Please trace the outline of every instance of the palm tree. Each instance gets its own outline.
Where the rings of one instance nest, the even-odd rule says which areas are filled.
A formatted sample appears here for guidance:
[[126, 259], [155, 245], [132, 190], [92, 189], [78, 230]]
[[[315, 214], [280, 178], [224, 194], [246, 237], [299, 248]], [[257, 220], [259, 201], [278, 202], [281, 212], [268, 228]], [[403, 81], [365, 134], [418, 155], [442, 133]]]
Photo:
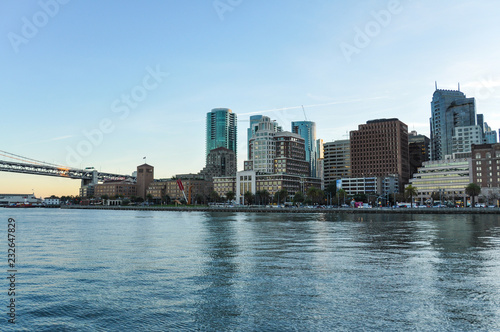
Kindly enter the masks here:
[[465, 189], [466, 194], [470, 196], [471, 196], [471, 207], [474, 207], [475, 203], [475, 196], [479, 195], [481, 191], [481, 190], [480, 186], [474, 183], [470, 183]]
[[415, 187], [410, 184], [405, 188], [405, 196], [408, 197], [409, 195], [410, 199], [411, 207], [413, 207], [413, 196], [417, 196], [418, 194], [416, 187]]
[[340, 189], [337, 191], [338, 199], [338, 203], [339, 207], [341, 205], [340, 203], [340, 199], [342, 196], [343, 200], [343, 204], [345, 204], [346, 191], [344, 189]]

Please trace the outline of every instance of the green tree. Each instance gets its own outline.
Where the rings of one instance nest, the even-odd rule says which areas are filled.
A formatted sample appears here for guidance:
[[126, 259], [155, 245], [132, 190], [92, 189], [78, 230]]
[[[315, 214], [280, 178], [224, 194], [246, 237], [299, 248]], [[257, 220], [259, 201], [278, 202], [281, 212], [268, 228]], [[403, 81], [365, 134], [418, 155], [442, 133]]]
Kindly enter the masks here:
[[247, 205], [251, 205], [253, 203], [254, 195], [249, 191], [248, 191], [244, 193], [244, 198]]
[[273, 201], [277, 203], [278, 204], [282, 204], [280, 203], [285, 202], [288, 195], [288, 191], [284, 188], [279, 191], [275, 193]]
[[418, 195], [417, 188], [410, 184], [405, 187], [405, 196], [410, 198], [411, 207], [413, 207], [413, 196], [417, 196]]
[[474, 207], [475, 205], [475, 196], [477, 196], [479, 195], [481, 191], [481, 187], [478, 185], [474, 183], [470, 183], [470, 184], [466, 186], [465, 191], [467, 195], [471, 197], [471, 207]]
[[218, 202], [220, 198], [219, 194], [214, 190], [215, 191], [212, 191], [209, 195], [210, 200], [213, 202]]
[[305, 198], [303, 194], [301, 193], [303, 192], [299, 192], [295, 193], [295, 194], [293, 198], [293, 203], [295, 204], [304, 202]]
[[346, 195], [347, 197], [346, 191], [343, 189], [339, 189], [337, 192], [338, 202], [339, 206], [344, 204], [346, 200]]
[[234, 192], [230, 191], [226, 193], [226, 197], [228, 201], [232, 201], [234, 200], [236, 195], [235, 194]]

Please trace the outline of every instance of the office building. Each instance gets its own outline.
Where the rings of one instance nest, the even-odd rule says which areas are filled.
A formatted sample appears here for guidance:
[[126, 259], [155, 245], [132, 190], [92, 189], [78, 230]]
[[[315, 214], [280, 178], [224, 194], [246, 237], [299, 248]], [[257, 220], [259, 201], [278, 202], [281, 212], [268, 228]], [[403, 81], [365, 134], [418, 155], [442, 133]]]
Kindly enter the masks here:
[[236, 114], [229, 109], [225, 108], [216, 108], [207, 113], [206, 132], [206, 156], [214, 149], [221, 147], [231, 150], [237, 155], [237, 119]]
[[466, 95], [458, 90], [441, 90], [436, 88], [433, 96], [431, 106], [430, 131], [431, 133], [431, 160], [440, 160], [444, 159], [446, 155], [451, 155], [453, 152], [453, 136], [457, 127], [476, 126], [476, 119], [475, 98], [466, 98]]
[[236, 155], [233, 151], [223, 147], [219, 147], [210, 151], [206, 158], [206, 165], [204, 169], [199, 173], [201, 177], [208, 181], [212, 181], [213, 177], [234, 176], [237, 170], [236, 159]]
[[500, 188], [500, 143], [494, 144], [481, 144], [472, 146], [472, 163], [471, 165], [472, 181], [477, 184], [482, 188]]
[[392, 119], [381, 119], [368, 121], [366, 124], [359, 125], [358, 130], [350, 131], [350, 145], [352, 177], [358, 178], [373, 177], [383, 177], [391, 175], [397, 175], [401, 192], [410, 177], [409, 160], [408, 129], [406, 124], [397, 119]]
[[413, 175], [413, 178], [409, 181], [412, 186], [415, 187], [418, 193], [418, 198], [422, 204], [430, 200], [433, 194], [440, 195], [445, 200], [453, 201], [464, 197], [465, 193], [465, 188], [472, 180], [471, 171], [471, 158], [457, 158], [452, 155], [448, 155], [445, 159], [436, 161], [430, 161], [424, 162], [418, 173]]
[[[134, 181], [130, 179], [124, 180], [109, 180], [94, 186], [94, 196], [97, 198], [101, 198], [106, 195], [109, 198], [119, 197], [130, 198], [134, 196], [143, 197], [138, 194], [138, 185]], [[143, 198], [146, 197], [145, 193]]]
[[484, 140], [483, 137], [483, 128], [478, 125], [471, 126], [457, 127], [454, 130], [454, 134], [452, 137], [452, 154], [471, 153], [471, 144], [482, 144]]
[[[247, 130], [247, 147], [250, 143], [250, 140], [258, 130], [259, 128], [259, 123], [262, 119], [265, 116], [261, 115], [252, 115], [254, 116], [250, 116], [250, 121], [249, 119], [250, 124], [248, 129]], [[279, 126], [277, 122], [273, 119], [271, 122], [271, 127], [274, 132], [279, 132], [283, 131], [281, 126]], [[250, 150], [248, 150], [248, 155], [247, 157], [250, 161]]]
[[336, 140], [336, 141], [324, 143], [324, 186], [327, 187], [331, 184], [336, 182], [338, 179], [351, 177], [351, 168], [350, 145], [350, 140]]
[[306, 151], [305, 160], [309, 163], [310, 167], [310, 176], [314, 177], [317, 175], [316, 170], [316, 163], [318, 156], [316, 137], [316, 126], [315, 122], [309, 121], [295, 121], [291, 123], [292, 132], [301, 136], [305, 141], [305, 153]]
[[424, 135], [420, 135], [415, 131], [409, 132], [409, 147], [410, 169], [410, 176], [418, 172], [418, 168], [422, 166], [422, 163], [429, 160], [429, 155], [430, 139]]

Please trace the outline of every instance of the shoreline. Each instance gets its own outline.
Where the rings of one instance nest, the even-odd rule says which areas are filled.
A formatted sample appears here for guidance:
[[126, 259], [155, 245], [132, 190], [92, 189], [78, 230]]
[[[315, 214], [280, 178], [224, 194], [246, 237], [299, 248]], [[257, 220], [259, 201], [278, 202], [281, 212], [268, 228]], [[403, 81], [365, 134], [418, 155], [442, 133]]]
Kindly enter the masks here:
[[500, 214], [500, 208], [398, 208], [394, 209], [388, 208], [298, 208], [277, 208], [255, 207], [166, 207], [156, 206], [152, 207], [126, 206], [85, 206], [72, 205], [68, 206], [61, 206], [61, 209], [77, 209], [100, 210], [140, 211], [166, 211], [189, 212], [239, 212], [262, 213], [328, 213], [339, 214], [343, 213], [360, 214], [427, 214]]

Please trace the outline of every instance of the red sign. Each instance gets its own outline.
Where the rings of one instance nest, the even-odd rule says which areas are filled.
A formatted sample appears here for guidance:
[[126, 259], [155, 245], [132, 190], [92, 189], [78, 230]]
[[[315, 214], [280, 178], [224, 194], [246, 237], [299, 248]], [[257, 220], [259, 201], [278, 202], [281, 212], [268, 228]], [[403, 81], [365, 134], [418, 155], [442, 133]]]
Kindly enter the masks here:
[[181, 191], [184, 191], [184, 187], [180, 178], [179, 180], [178, 178], [177, 182], [178, 186]]

